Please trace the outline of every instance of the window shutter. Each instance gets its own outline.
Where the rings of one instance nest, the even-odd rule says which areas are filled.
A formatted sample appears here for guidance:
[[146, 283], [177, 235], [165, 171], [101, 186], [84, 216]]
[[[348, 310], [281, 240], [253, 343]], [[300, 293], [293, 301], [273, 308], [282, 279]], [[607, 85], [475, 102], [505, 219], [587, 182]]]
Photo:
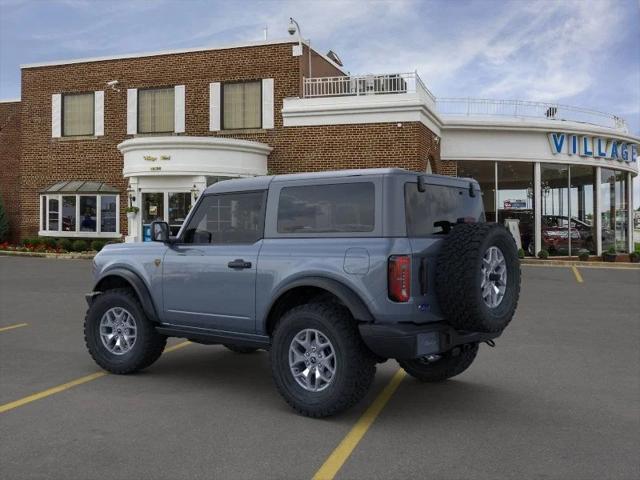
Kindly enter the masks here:
[[179, 85], [174, 87], [174, 131], [177, 133], [185, 133], [185, 85]]
[[262, 79], [262, 129], [274, 129], [274, 78]]
[[104, 136], [104, 91], [94, 91], [94, 136]]
[[62, 94], [52, 94], [52, 137], [57, 138], [61, 137], [61, 133], [62, 117], [61, 119], [62, 111], [61, 107], [62, 101]]
[[137, 89], [127, 89], [127, 134], [133, 135], [137, 134]]
[[221, 128], [221, 98], [220, 91], [221, 85], [219, 82], [209, 83], [210, 103], [209, 107], [210, 123], [209, 131], [219, 131]]

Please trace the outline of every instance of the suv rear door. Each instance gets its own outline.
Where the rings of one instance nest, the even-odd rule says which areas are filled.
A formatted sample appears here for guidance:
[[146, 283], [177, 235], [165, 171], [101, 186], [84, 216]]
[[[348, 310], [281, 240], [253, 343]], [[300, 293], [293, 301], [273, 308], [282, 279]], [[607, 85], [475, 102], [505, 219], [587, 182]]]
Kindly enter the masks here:
[[167, 250], [164, 260], [163, 277], [164, 321], [176, 325], [186, 325], [201, 328], [251, 333], [255, 332], [255, 287], [258, 255], [262, 245], [266, 191], [245, 192], [209, 195], [202, 199], [181, 234], [180, 240]]

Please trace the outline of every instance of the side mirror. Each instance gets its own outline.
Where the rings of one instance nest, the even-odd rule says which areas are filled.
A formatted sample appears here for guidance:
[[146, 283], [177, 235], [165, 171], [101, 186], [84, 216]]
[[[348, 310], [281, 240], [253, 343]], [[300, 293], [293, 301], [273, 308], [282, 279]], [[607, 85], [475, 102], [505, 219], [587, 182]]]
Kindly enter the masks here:
[[167, 222], [161, 221], [155, 221], [151, 223], [151, 240], [157, 242], [169, 243], [169, 226]]

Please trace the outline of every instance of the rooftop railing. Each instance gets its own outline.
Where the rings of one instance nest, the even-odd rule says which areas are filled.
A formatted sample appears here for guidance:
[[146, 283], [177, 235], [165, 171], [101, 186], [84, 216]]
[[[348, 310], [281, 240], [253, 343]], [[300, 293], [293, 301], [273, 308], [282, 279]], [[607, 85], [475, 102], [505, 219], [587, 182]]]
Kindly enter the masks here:
[[326, 77], [304, 78], [304, 98], [324, 97], [351, 96], [414, 93], [422, 90], [435, 102], [435, 98], [428, 90], [416, 72], [408, 73], [378, 74]]
[[359, 96], [415, 93], [427, 95], [429, 103], [435, 104], [438, 113], [444, 115], [476, 117], [489, 116], [520, 118], [535, 118], [551, 120], [580, 122], [628, 132], [628, 128], [624, 119], [614, 115], [594, 110], [555, 103], [538, 102], [518, 100], [501, 100], [466, 98], [435, 98], [422, 81], [416, 71], [408, 73], [378, 74], [305, 78], [303, 93], [304, 98]]
[[499, 100], [464, 98], [438, 98], [436, 102], [438, 113], [443, 115], [472, 116], [495, 116], [533, 118], [564, 121], [571, 121], [602, 126], [627, 132], [628, 130], [625, 120], [614, 115], [594, 110], [555, 103], [551, 103], [516, 100]]

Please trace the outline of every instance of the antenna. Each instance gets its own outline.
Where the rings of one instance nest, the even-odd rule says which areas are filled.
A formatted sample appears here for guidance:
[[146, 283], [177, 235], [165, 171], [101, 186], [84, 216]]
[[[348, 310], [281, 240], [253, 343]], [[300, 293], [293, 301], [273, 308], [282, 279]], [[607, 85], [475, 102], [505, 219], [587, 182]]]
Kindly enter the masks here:
[[264, 36], [264, 40], [267, 41], [268, 39], [268, 25], [265, 25], [263, 29]]

